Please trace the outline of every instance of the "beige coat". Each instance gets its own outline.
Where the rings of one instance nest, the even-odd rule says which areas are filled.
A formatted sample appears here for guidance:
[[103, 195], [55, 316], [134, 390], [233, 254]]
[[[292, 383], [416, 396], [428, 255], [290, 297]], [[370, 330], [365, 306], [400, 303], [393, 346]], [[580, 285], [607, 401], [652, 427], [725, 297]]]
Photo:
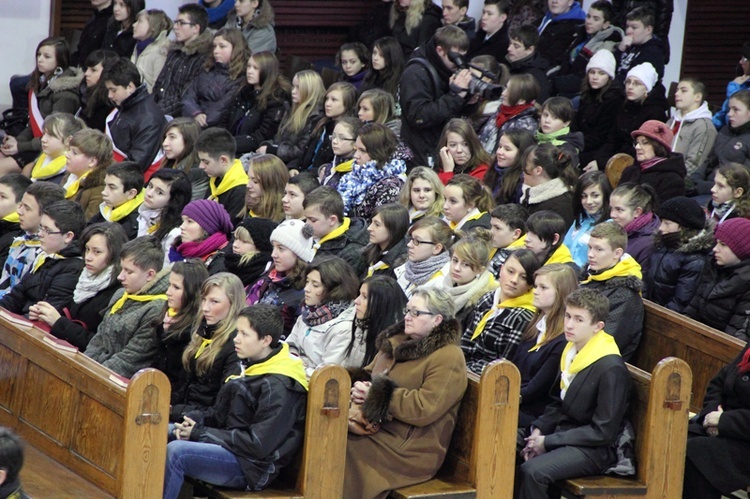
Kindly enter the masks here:
[[448, 320], [437, 326], [430, 335], [420, 340], [411, 340], [404, 333], [404, 322], [397, 324], [382, 332], [377, 341], [379, 351], [372, 363], [361, 372], [352, 372], [353, 382], [372, 375], [372, 385], [362, 409], [363, 415], [370, 421], [383, 421], [379, 432], [368, 436], [348, 435], [344, 498], [384, 498], [389, 490], [426, 481], [433, 477], [443, 463], [452, 435], [460, 403], [467, 386], [466, 365], [459, 343], [461, 332], [458, 321]]
[[165, 64], [170, 44], [167, 31], [162, 31], [155, 40], [151, 43], [138, 56], [135, 47], [130, 60], [135, 64], [141, 75], [144, 83], [147, 85], [148, 92], [152, 93], [155, 82]]

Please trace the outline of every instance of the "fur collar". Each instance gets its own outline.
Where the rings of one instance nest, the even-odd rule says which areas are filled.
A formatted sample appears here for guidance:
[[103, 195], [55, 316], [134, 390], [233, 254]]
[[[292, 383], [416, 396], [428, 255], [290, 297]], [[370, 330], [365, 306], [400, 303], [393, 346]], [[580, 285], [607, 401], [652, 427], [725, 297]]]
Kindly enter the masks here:
[[596, 290], [597, 288], [600, 289], [624, 288], [629, 289], [635, 292], [640, 293], [642, 289], [642, 280], [637, 277], [632, 275], [629, 275], [624, 277], [614, 277], [605, 281], [593, 281], [586, 284], [586, 286]]
[[458, 345], [462, 334], [459, 322], [455, 318], [442, 321], [427, 337], [417, 340], [409, 339], [404, 333], [404, 320], [381, 332], [376, 341], [376, 345], [379, 350], [391, 357], [396, 361], [406, 361], [415, 360], [426, 357], [443, 347], [451, 344]]
[[179, 50], [188, 56], [192, 56], [197, 53], [202, 54], [209, 54], [212, 47], [213, 35], [211, 29], [207, 29], [193, 40], [184, 43], [174, 42], [172, 43], [171, 50]]
[[84, 75], [80, 69], [76, 67], [70, 67], [63, 71], [61, 75], [54, 78], [49, 82], [48, 86], [39, 92], [39, 96], [47, 93], [56, 93], [64, 91], [71, 91], [78, 92]]
[[657, 231], [654, 235], [654, 243], [655, 247], [663, 246], [669, 249], [674, 249], [675, 252], [686, 254], [693, 254], [697, 253], [708, 254], [710, 253], [715, 244], [714, 231], [714, 222], [709, 220], [706, 227], [700, 231], [680, 229], [680, 237], [676, 244], [670, 241]]

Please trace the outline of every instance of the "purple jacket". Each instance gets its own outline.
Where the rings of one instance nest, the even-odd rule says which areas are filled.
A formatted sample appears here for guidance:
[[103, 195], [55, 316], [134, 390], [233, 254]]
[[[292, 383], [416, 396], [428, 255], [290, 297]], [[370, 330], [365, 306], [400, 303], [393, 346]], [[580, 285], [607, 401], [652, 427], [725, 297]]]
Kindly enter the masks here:
[[653, 237], [659, 228], [660, 224], [660, 220], [654, 213], [652, 221], [643, 227], [632, 232], [628, 232], [628, 242], [626, 252], [632, 256], [641, 266], [643, 276], [647, 275], [649, 262], [653, 251], [654, 238]]

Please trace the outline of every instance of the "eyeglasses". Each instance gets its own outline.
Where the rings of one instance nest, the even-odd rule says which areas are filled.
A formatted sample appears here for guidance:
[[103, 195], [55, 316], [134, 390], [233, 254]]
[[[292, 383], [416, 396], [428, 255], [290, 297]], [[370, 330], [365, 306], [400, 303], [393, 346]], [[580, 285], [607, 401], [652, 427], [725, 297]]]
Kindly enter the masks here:
[[640, 141], [636, 140], [632, 144], [634, 148], [639, 147], [639, 146], [642, 148], [652, 145], [647, 141]]
[[408, 307], [403, 308], [403, 313], [405, 316], [408, 315], [414, 318], [418, 318], [422, 315], [427, 315], [431, 316], [436, 314], [426, 311], [417, 310], [413, 309], [409, 309]]
[[417, 247], [422, 244], [432, 245], [436, 245], [437, 243], [430, 241], [425, 241], [419, 240], [410, 236], [406, 236], [405, 239], [407, 244], [412, 243], [416, 247]]
[[173, 25], [178, 27], [195, 25], [198, 23], [186, 21], [178, 19], [177, 20], [173, 20]]
[[39, 228], [39, 232], [40, 234], [49, 235], [56, 235], [63, 234], [63, 231], [53, 231], [50, 229], [44, 226], [40, 226]]
[[333, 134], [328, 138], [333, 142], [334, 141], [354, 141], [357, 139], [344, 137]]

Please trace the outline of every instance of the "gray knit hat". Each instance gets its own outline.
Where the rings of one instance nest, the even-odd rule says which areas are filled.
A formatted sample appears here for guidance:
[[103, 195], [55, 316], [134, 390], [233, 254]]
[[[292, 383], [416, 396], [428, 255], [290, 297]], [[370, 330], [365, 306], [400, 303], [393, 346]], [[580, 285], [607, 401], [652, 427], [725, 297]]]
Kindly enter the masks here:
[[301, 259], [308, 263], [312, 261], [315, 255], [315, 251], [313, 247], [312, 229], [300, 220], [291, 219], [293, 220], [286, 220], [277, 226], [271, 234], [270, 238], [271, 242], [277, 242], [292, 251]]

